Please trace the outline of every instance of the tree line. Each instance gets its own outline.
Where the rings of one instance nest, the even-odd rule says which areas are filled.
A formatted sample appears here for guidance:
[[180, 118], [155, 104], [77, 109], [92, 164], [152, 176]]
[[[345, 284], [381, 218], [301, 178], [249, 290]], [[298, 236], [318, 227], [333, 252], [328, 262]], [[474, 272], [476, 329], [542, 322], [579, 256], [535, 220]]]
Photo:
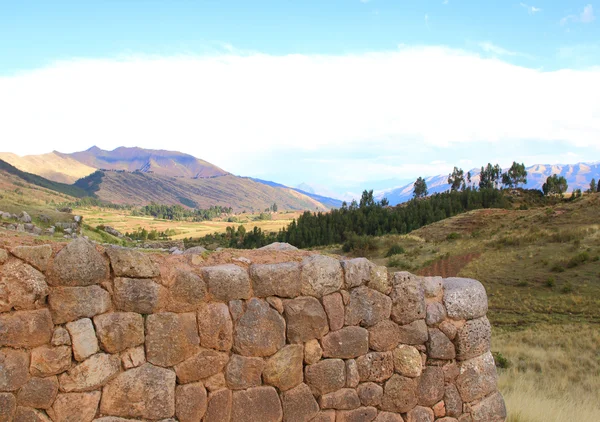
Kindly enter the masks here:
[[229, 214], [233, 212], [232, 207], [212, 206], [207, 209], [187, 209], [180, 205], [172, 205], [156, 204], [152, 203], [152, 204], [141, 207], [132, 211], [132, 215], [148, 215], [158, 219], [173, 220], [179, 221], [184, 220], [190, 220], [196, 222], [207, 221], [225, 214]]

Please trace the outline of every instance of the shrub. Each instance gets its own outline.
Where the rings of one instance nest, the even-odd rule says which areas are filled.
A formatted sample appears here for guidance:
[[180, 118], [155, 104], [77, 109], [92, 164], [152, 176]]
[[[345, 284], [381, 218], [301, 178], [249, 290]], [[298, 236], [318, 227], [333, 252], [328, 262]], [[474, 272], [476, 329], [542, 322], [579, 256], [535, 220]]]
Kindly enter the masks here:
[[453, 233], [449, 233], [446, 237], [446, 240], [454, 240], [462, 238], [460, 234], [456, 232], [451, 232]]
[[388, 268], [389, 267], [397, 268], [405, 270], [409, 270], [412, 268], [410, 264], [407, 263], [398, 256], [394, 256], [390, 258], [389, 257], [387, 264]]
[[529, 285], [527, 281], [522, 280], [517, 283], [517, 287], [527, 287]]
[[505, 357], [499, 352], [492, 352], [492, 354], [494, 358], [495, 364], [497, 368], [506, 369], [510, 367], [510, 363], [508, 359]]
[[566, 264], [567, 268], [573, 268], [588, 261], [590, 257], [588, 252], [584, 251], [574, 256], [569, 259]]
[[369, 251], [375, 250], [377, 246], [376, 240], [372, 237], [364, 235], [360, 236], [354, 233], [346, 234], [346, 242], [343, 244], [342, 249], [345, 252], [352, 252], [364, 255]]
[[548, 277], [548, 278], [545, 283], [546, 287], [553, 288], [555, 285], [555, 278], [553, 277]]
[[555, 272], [564, 272], [565, 270], [565, 269], [561, 264], [557, 263], [551, 267], [550, 271]]
[[391, 257], [391, 256], [400, 254], [404, 254], [405, 252], [404, 248], [401, 245], [397, 244], [393, 244], [388, 250], [385, 256], [387, 257]]
[[568, 293], [572, 293], [573, 291], [573, 287], [572, 285], [568, 280], [564, 285], [561, 290], [561, 292], [566, 294]]

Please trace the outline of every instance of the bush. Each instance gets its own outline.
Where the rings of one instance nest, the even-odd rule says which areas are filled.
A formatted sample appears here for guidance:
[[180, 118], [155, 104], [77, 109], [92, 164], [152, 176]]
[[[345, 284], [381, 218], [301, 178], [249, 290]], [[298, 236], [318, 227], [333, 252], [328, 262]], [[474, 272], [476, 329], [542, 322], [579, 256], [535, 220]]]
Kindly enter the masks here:
[[376, 249], [377, 245], [376, 241], [373, 237], [364, 235], [360, 236], [354, 233], [346, 234], [346, 242], [343, 244], [342, 249], [345, 252], [352, 252], [358, 254], [364, 255], [368, 252]]
[[510, 367], [510, 363], [508, 359], [505, 357], [499, 352], [492, 352], [492, 354], [494, 358], [495, 364], [497, 368], [506, 369]]
[[405, 252], [404, 248], [400, 245], [399, 244], [395, 244], [390, 247], [385, 256], [387, 257], [391, 257], [391, 256], [400, 254], [404, 254]]
[[410, 270], [412, 269], [411, 265], [407, 263], [398, 256], [394, 256], [390, 258], [389, 257], [387, 264], [388, 268], [389, 267], [397, 268], [405, 270]]
[[557, 263], [551, 267], [550, 271], [555, 272], [564, 272], [565, 270], [565, 269], [561, 264]]
[[568, 280], [563, 287], [562, 286], [561, 292], [566, 294], [568, 293], [572, 293], [573, 291], [573, 287], [572, 285]]
[[590, 257], [588, 252], [584, 251], [572, 257], [566, 264], [567, 268], [573, 268], [588, 261]]
[[446, 237], [446, 240], [454, 240], [462, 238], [460, 234], [456, 232], [451, 232], [453, 233], [449, 233]]
[[545, 283], [546, 287], [553, 288], [555, 285], [555, 278], [553, 277], [548, 277], [548, 278]]

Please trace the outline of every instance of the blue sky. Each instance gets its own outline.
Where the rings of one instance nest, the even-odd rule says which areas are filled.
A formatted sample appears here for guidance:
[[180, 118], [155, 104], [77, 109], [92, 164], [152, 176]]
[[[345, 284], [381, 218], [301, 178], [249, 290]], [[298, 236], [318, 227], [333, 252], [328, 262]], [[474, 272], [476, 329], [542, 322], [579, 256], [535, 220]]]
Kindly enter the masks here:
[[103, 1], [0, 1], [0, 110], [9, 122], [0, 126], [1, 150], [23, 154], [81, 150], [95, 144], [108, 150], [120, 145], [175, 149], [191, 153], [238, 174], [261, 177], [292, 185], [303, 182], [324, 185], [340, 193], [393, 184], [419, 176], [446, 172], [452, 166], [474, 167], [492, 161], [507, 165], [515, 158], [529, 163], [592, 161], [600, 160], [600, 6], [585, 0], [520, 2], [516, 1], [401, 1], [397, 0], [265, 1], [147, 1], [107, 0]]

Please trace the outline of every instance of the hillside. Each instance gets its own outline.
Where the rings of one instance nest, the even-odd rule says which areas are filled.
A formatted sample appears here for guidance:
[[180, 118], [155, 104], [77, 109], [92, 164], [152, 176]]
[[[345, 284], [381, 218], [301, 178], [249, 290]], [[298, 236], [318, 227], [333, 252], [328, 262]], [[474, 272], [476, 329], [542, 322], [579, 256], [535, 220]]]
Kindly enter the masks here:
[[177, 178], [151, 173], [135, 172], [99, 171], [77, 182], [77, 186], [95, 193], [98, 198], [115, 204], [146, 205], [151, 203], [175, 205], [180, 204], [187, 207], [198, 208], [208, 208], [215, 205], [230, 206], [237, 211], [261, 211], [276, 203], [281, 210], [324, 210], [329, 208], [325, 205], [305, 195], [288, 188], [278, 188], [259, 183], [247, 178], [243, 178], [230, 175], [208, 178]]
[[15, 154], [0, 152], [0, 159], [23, 171], [41, 176], [51, 181], [68, 184], [72, 184], [77, 180], [94, 172], [96, 169], [71, 158], [55, 151], [50, 153], [38, 155], [29, 155], [21, 157]]
[[63, 157], [68, 157], [93, 168], [98, 169], [150, 172], [161, 175], [194, 178], [203, 178], [227, 175], [227, 172], [212, 164], [187, 154], [174, 151], [119, 147], [112, 151], [106, 151], [94, 146], [85, 151], [66, 154], [58, 153]]
[[[584, 191], [589, 188], [590, 181], [593, 178], [600, 181], [600, 161], [595, 163], [559, 164], [551, 165], [537, 164], [526, 168], [528, 174], [527, 178], [528, 182], [524, 187], [528, 189], [536, 189], [541, 190], [543, 185], [548, 177], [554, 174], [565, 177], [568, 183], [570, 192], [576, 189], [580, 189]], [[413, 194], [413, 181], [403, 186], [385, 190], [379, 191], [376, 196], [379, 199], [385, 197], [389, 200], [391, 205], [396, 205], [407, 201], [411, 199]], [[448, 174], [440, 175], [425, 177], [429, 193], [430, 194], [442, 192], [449, 190], [449, 185], [447, 182]], [[479, 182], [479, 169], [471, 169], [472, 179], [472, 183], [477, 186]]]
[[325, 205], [329, 208], [338, 208], [342, 206], [342, 201], [334, 198], [320, 195], [315, 193], [313, 189], [306, 190], [302, 189], [298, 186], [293, 188], [290, 188], [284, 185], [278, 183], [255, 178], [250, 178], [251, 180], [273, 187], [283, 188], [288, 189], [292, 189], [313, 199]]

